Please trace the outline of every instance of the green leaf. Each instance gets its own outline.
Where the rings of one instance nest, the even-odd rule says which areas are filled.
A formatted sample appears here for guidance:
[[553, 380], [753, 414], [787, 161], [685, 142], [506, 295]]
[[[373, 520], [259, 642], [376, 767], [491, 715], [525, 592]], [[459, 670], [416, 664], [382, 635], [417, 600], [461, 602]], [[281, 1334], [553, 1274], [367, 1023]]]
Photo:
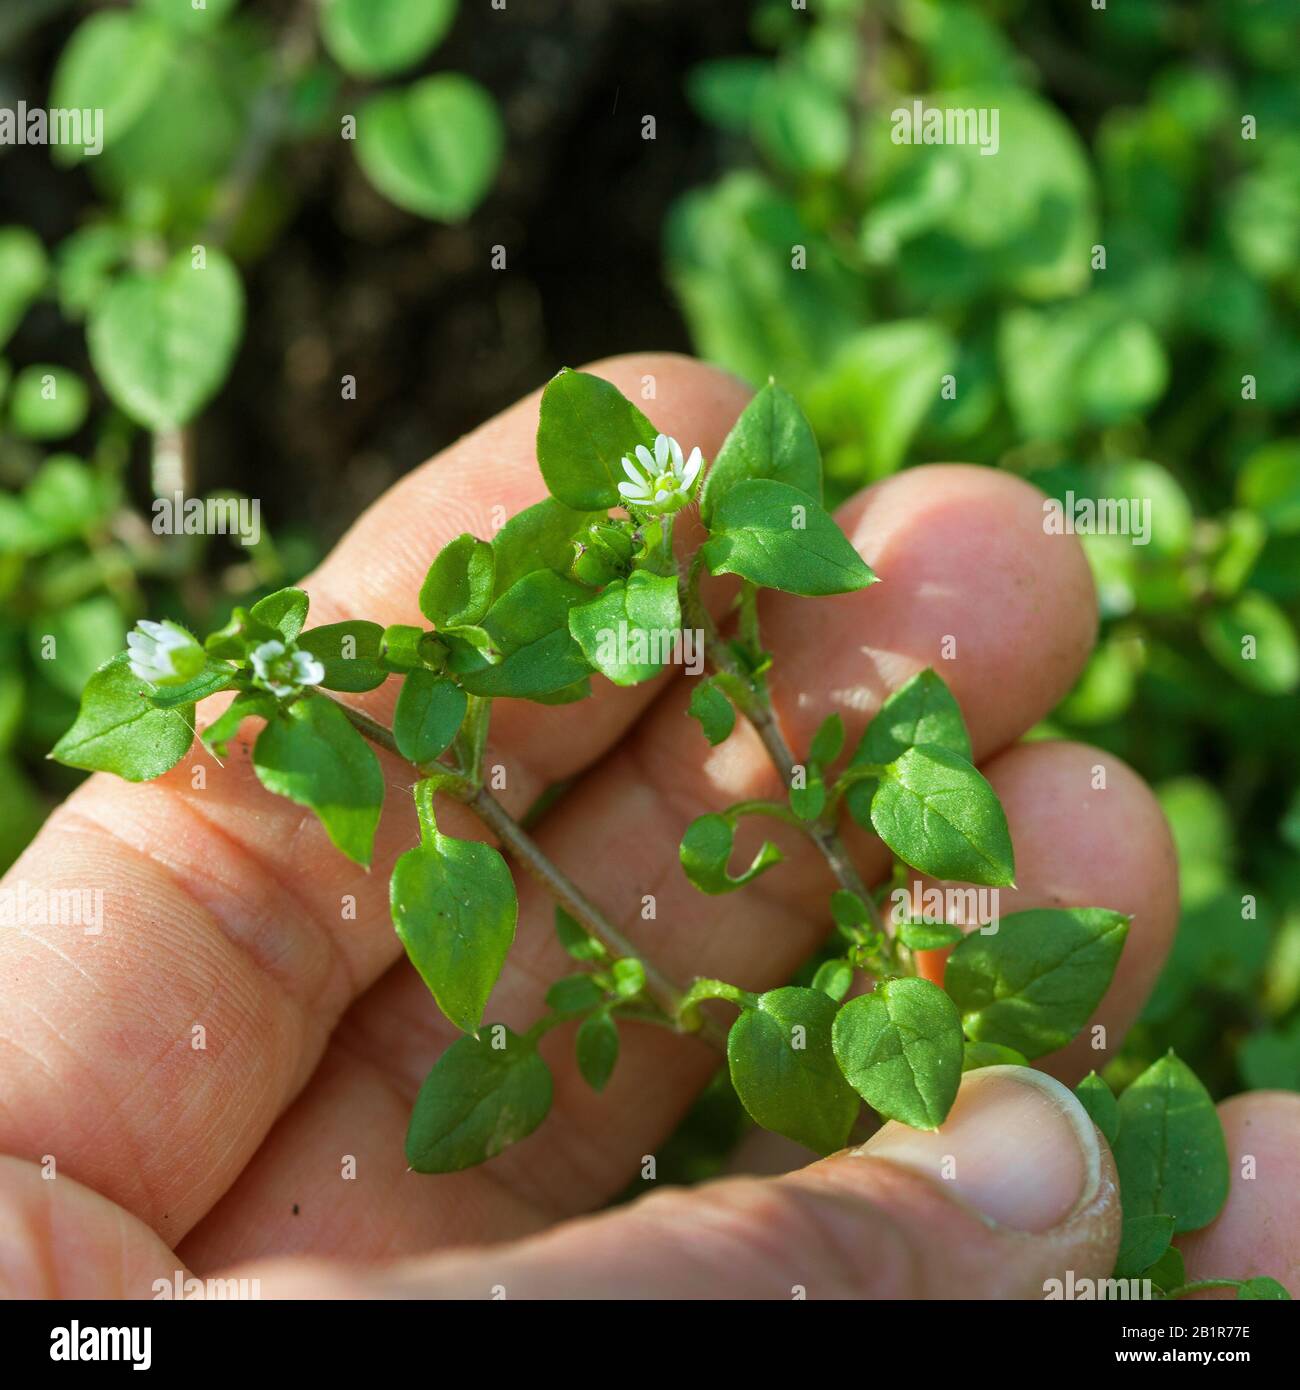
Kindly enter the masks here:
[[[123, 138], [140, 117], [161, 86], [172, 45], [167, 30], [146, 15], [113, 9], [93, 15], [80, 24], [62, 50], [52, 77], [50, 103], [54, 108], [101, 112], [101, 134], [106, 147]], [[84, 157], [88, 148], [84, 143], [55, 145], [53, 154], [58, 162], [73, 163]]]
[[384, 630], [379, 624], [363, 620], [348, 620], [308, 630], [297, 638], [297, 646], [320, 659], [325, 668], [325, 675], [320, 684], [327, 689], [349, 692], [369, 691], [383, 684], [390, 673], [380, 661], [380, 647]]
[[384, 778], [374, 751], [337, 705], [324, 696], [307, 695], [282, 710], [262, 729], [252, 753], [257, 777], [268, 790], [315, 811], [335, 847], [359, 864], [369, 866], [385, 788]]
[[1258, 1276], [1244, 1281], [1237, 1293], [1238, 1301], [1291, 1300], [1291, 1295], [1281, 1283], [1267, 1276]]
[[835, 1001], [841, 1001], [847, 993], [853, 982], [853, 968], [847, 960], [835, 959], [822, 962], [814, 976], [811, 987], [822, 992]]
[[321, 36], [330, 55], [351, 75], [363, 78], [388, 76], [420, 63], [442, 40], [454, 20], [457, 0], [327, 0], [320, 12]]
[[135, 421], [157, 431], [187, 424], [223, 384], [243, 332], [244, 302], [240, 278], [228, 258], [216, 248], [208, 248], [205, 268], [192, 268], [189, 251], [177, 254], [161, 271], [128, 271], [96, 303], [89, 316], [87, 330], [91, 360], [111, 398]]
[[820, 452], [812, 428], [792, 396], [772, 383], [758, 392], [737, 419], [708, 472], [700, 496], [700, 517], [710, 529], [715, 505], [735, 484], [750, 479], [767, 479], [784, 483], [810, 495], [819, 504], [822, 499], [822, 468]]
[[745, 480], [730, 488], [716, 503], [710, 528], [711, 537], [701, 549], [706, 564], [712, 574], [734, 574], [763, 586], [810, 597], [860, 590], [877, 579], [827, 512], [806, 493], [787, 484], [764, 479]]
[[599, 511], [576, 511], [549, 497], [510, 518], [496, 535], [492, 543], [495, 559], [494, 598], [500, 597], [525, 575], [540, 570], [552, 570], [567, 577], [572, 566], [578, 539], [596, 519], [604, 517]]
[[1114, 1145], [1119, 1129], [1119, 1111], [1117, 1102], [1109, 1086], [1094, 1070], [1076, 1086], [1075, 1093], [1095, 1125], [1109, 1145]]
[[36, 235], [24, 226], [12, 225], [0, 228], [0, 347], [4, 346], [45, 284], [48, 272], [48, 262], [42, 243]]
[[626, 480], [621, 459], [633, 456], [637, 445], [653, 446], [657, 432], [652, 424], [615, 386], [599, 377], [565, 368], [548, 382], [541, 399], [537, 440], [537, 459], [550, 494], [567, 507], [584, 511], [608, 508], [620, 504], [619, 483]]
[[680, 858], [685, 875], [695, 887], [706, 894], [717, 895], [733, 891], [752, 881], [768, 868], [781, 861], [783, 855], [774, 843], [764, 842], [748, 869], [738, 876], [731, 876], [727, 867], [734, 843], [735, 825], [726, 815], [708, 814], [693, 821], [683, 837], [680, 848]]
[[440, 1173], [458, 1171], [488, 1160], [535, 1130], [549, 1112], [552, 1095], [552, 1077], [531, 1039], [518, 1036], [503, 1025], [492, 1024], [481, 1038], [463, 1037], [449, 1047], [426, 1077], [415, 1103], [406, 1138], [406, 1159], [415, 1172]]
[[477, 1033], [487, 1003], [514, 938], [518, 912], [515, 884], [505, 861], [496, 849], [480, 842], [453, 839], [438, 832], [432, 818], [432, 786], [427, 781], [417, 785], [417, 801], [421, 804], [422, 844], [400, 856], [391, 878], [390, 904], [398, 936], [443, 1013], [463, 1032]]
[[591, 962], [602, 960], [608, 955], [603, 944], [586, 932], [565, 909], [557, 904], [555, 908], [555, 928], [562, 947], [571, 958], [581, 961]]
[[944, 985], [962, 1014], [965, 1031], [971, 1039], [1001, 1043], [1034, 1058], [1065, 1046], [1085, 1024], [1109, 988], [1127, 934], [1129, 919], [1122, 914], [1098, 908], [1034, 909], [1003, 918], [994, 933], [974, 932], [964, 937], [947, 961]]
[[993, 886], [1012, 886], [1014, 879], [1014, 856], [1004, 812], [991, 786], [965, 758], [940, 746], [921, 745], [911, 748], [884, 768], [870, 807], [871, 825], [890, 848], [909, 865], [933, 877]]
[[686, 90], [691, 103], [703, 118], [736, 135], [747, 135], [764, 86], [772, 71], [772, 64], [764, 59], [739, 57], [718, 59], [694, 64], [686, 74]]
[[842, 718], [837, 712], [826, 718], [818, 728], [810, 744], [809, 761], [820, 768], [825, 768], [837, 758], [843, 747], [845, 736], [845, 728]]
[[960, 927], [941, 922], [905, 921], [898, 924], [898, 935], [904, 945], [913, 950], [932, 950], [943, 949], [955, 945], [964, 939], [965, 934]]
[[788, 797], [791, 808], [800, 819], [806, 822], [815, 821], [821, 814], [826, 804], [826, 790], [824, 782], [814, 765], [804, 769], [806, 775], [804, 785], [800, 786], [792, 782]]
[[846, 106], [826, 84], [794, 66], [778, 68], [763, 87], [761, 100], [756, 103], [752, 128], [756, 145], [782, 170], [793, 175], [833, 175], [844, 166], [851, 152], [853, 126]]
[[973, 760], [971, 745], [960, 708], [945, 682], [930, 668], [913, 677], [887, 698], [864, 732], [851, 764], [885, 764], [893, 761], [915, 745], [938, 745], [969, 761]]
[[1014, 1049], [995, 1044], [983, 1042], [966, 1042], [963, 1049], [962, 1073], [996, 1065], [1010, 1065], [1027, 1066], [1028, 1062], [1024, 1055]]
[[569, 631], [592, 666], [617, 685], [630, 686], [657, 676], [680, 642], [681, 614], [676, 579], [639, 569], [625, 580], [614, 580], [593, 600], [570, 608], [568, 617]]
[[398, 698], [393, 721], [393, 733], [402, 756], [419, 765], [433, 762], [451, 743], [462, 725], [468, 702], [465, 693], [453, 682], [431, 671], [414, 670], [404, 678]]
[[92, 771], [107, 771], [132, 782], [151, 780], [170, 770], [189, 750], [194, 740], [194, 705], [159, 710], [147, 698], [153, 689], [131, 673], [125, 651], [111, 658], [87, 681], [77, 719], [53, 748], [50, 756], [65, 765]]
[[309, 598], [304, 590], [290, 587], [278, 590], [256, 602], [248, 614], [254, 622], [275, 630], [286, 642], [295, 640], [303, 629], [309, 608]]
[[560, 979], [551, 985], [545, 997], [547, 1006], [557, 1014], [576, 1014], [585, 1013], [600, 1006], [604, 1000], [604, 992], [590, 975], [580, 973]]
[[1113, 1150], [1121, 1186], [1121, 1198], [1126, 1218], [1163, 1213], [1173, 1217], [1177, 1233], [1199, 1229], [1213, 1221], [1226, 1201], [1229, 1183], [1229, 1162], [1222, 1127], [1210, 1096], [1196, 1076], [1172, 1051], [1141, 1074], [1119, 1098], [1120, 1129]]
[[758, 1124], [824, 1154], [843, 1148], [859, 1109], [858, 1099], [838, 1069], [830, 1042], [836, 1017], [836, 1003], [820, 990], [786, 986], [760, 995], [754, 1008], [744, 1008], [728, 1034], [727, 1051], [730, 1074], [735, 1090], [750, 1115]]
[[602, 1009], [590, 1015], [579, 1027], [575, 1041], [576, 1057], [580, 1073], [594, 1091], [602, 1092], [616, 1065], [619, 1053], [619, 1037], [616, 1023], [608, 1011]]
[[1113, 1274], [1114, 1278], [1138, 1278], [1161, 1258], [1169, 1248], [1174, 1229], [1173, 1217], [1165, 1214], [1126, 1216], [1123, 1223], [1121, 1241]]
[[[1237, 494], [1242, 506], [1258, 513], [1270, 529], [1279, 534], [1293, 534], [1300, 531], [1300, 440], [1280, 440], [1268, 443], [1250, 455], [1243, 466], [1238, 479]], [[0, 328], [0, 342], [5, 336]]]
[[1214, 608], [1201, 622], [1201, 634], [1208, 650], [1218, 663], [1248, 688], [1270, 695], [1288, 694], [1300, 687], [1300, 641], [1284, 610], [1262, 593], [1253, 590], [1242, 593], [1233, 603]]
[[736, 717], [735, 708], [719, 686], [711, 679], [707, 678], [694, 684], [686, 713], [698, 721], [705, 736], [711, 746], [716, 746], [726, 740], [734, 729]]
[[279, 709], [278, 701], [268, 693], [260, 691], [240, 692], [222, 714], [203, 730], [201, 737], [204, 744], [219, 758], [226, 757], [229, 742], [234, 738], [244, 720], [253, 717], [268, 721], [275, 717]]
[[898, 1120], [915, 1128], [933, 1130], [941, 1125], [956, 1097], [962, 1072], [963, 1044], [959, 1013], [940, 987], [917, 977], [885, 981], [873, 993], [856, 997], [841, 1007], [834, 1022], [833, 1047], [840, 1069], [856, 1091], [885, 1118]]
[[30, 439], [39, 440], [61, 439], [76, 432], [84, 422], [89, 408], [89, 392], [81, 376], [64, 368], [48, 364], [38, 364], [26, 368], [17, 375], [11, 388], [9, 408], [11, 424], [16, 433]]
[[357, 158], [366, 176], [378, 190], [403, 210], [428, 218], [452, 222], [466, 218], [480, 202], [496, 174], [504, 143], [503, 127], [493, 99], [483, 87], [458, 73], [442, 73], [372, 97], [358, 116]]
[[420, 612], [437, 628], [478, 624], [490, 607], [494, 595], [495, 559], [493, 547], [466, 532], [444, 546], [429, 569], [419, 595]]
[[569, 610], [588, 600], [589, 590], [546, 569], [527, 574], [496, 601], [483, 619], [482, 627], [502, 659], [494, 665], [481, 656], [460, 670], [462, 685], [471, 695], [533, 697], [555, 693], [585, 678], [590, 668], [582, 651], [569, 633]]

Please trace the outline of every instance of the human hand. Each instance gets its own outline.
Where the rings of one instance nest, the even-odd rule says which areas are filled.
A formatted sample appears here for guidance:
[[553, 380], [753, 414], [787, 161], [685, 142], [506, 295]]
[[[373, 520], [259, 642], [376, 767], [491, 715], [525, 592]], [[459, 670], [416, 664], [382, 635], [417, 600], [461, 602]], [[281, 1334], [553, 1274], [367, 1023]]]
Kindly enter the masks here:
[[[575, 1077], [567, 1028], [542, 1043], [557, 1080], [552, 1120], [486, 1167], [432, 1179], [405, 1171], [401, 1143], [412, 1098], [431, 1062], [456, 1036], [405, 962], [388, 918], [387, 869], [416, 836], [403, 764], [384, 761], [391, 791], [369, 876], [333, 851], [313, 815], [262, 790], [239, 743], [223, 769], [199, 746], [172, 773], [144, 787], [95, 776], [58, 811], [6, 880], [43, 889], [102, 887], [107, 915], [101, 936], [30, 926], [3, 935], [4, 1050], [0, 1087], [0, 1199], [1, 1277], [19, 1295], [146, 1296], [178, 1270], [260, 1279], [263, 1295], [670, 1296], [1040, 1297], [1047, 1278], [1108, 1276], [1120, 1230], [1111, 1156], [1068, 1091], [1037, 1072], [998, 1068], [969, 1074], [947, 1123], [933, 1136], [888, 1123], [858, 1156], [836, 1156], [777, 1179], [738, 1178], [575, 1221], [624, 1188], [670, 1132], [717, 1063], [701, 1042], [650, 1028], [627, 1028], [616, 1074], [598, 1097]], [[885, 584], [814, 604], [772, 593], [764, 629], [776, 651], [775, 701], [797, 742], [839, 708], [855, 736], [887, 692], [930, 663], [948, 634], [959, 653], [944, 672], [962, 705], [981, 766], [1005, 805], [1020, 875], [1003, 908], [1099, 904], [1134, 915], [1120, 969], [1095, 1018], [1117, 1044], [1152, 986], [1178, 917], [1173, 849], [1152, 795], [1125, 765], [1093, 748], [1017, 741], [1070, 687], [1092, 643], [1096, 611], [1088, 569], [1073, 537], [1044, 535], [1039, 494], [1004, 472], [939, 465], [895, 476], [849, 502], [838, 517]], [[548, 853], [621, 918], [649, 958], [673, 975], [724, 974], [757, 989], [781, 983], [824, 935], [825, 866], [792, 838], [783, 872], [701, 910], [678, 870], [676, 843], [690, 818], [741, 797], [771, 795], [775, 773], [747, 727], [702, 760], [698, 732], [684, 721], [685, 683], [660, 680], [565, 707], [502, 702], [495, 712], [488, 760], [508, 769], [502, 800], [519, 814], [552, 782], [580, 778], [536, 832]], [[364, 613], [388, 624], [414, 619], [413, 594], [438, 546], [465, 529], [480, 534], [545, 493], [534, 459], [535, 395], [409, 476], [362, 518], [307, 585], [316, 622]], [[1229, 1203], [1215, 1225], [1182, 1241], [1189, 1274], [1266, 1274], [1295, 1286], [1300, 1225], [1293, 1156], [1300, 1141], [1300, 1100], [1272, 1094], [1238, 1098], [1221, 1107], [1234, 1171]], [[652, 374], [658, 397], [645, 406], [659, 428], [712, 454], [745, 400], [737, 382], [682, 359], [638, 356], [597, 368], [630, 395]], [[547, 896], [521, 878], [519, 939], [493, 998], [493, 1016], [513, 1025], [530, 1020], [558, 966]], [[1087, 1030], [1049, 1068], [1071, 1084], [1091, 1067]], [[856, 832], [847, 837], [864, 872], [884, 872], [882, 848]], [[475, 839], [478, 824], [449, 806], [448, 831]], [[386, 716], [389, 687], [349, 701]], [[639, 923], [632, 906], [653, 890], [658, 920]], [[1255, 1179], [1241, 1180], [1241, 1154], [1255, 1155]]]

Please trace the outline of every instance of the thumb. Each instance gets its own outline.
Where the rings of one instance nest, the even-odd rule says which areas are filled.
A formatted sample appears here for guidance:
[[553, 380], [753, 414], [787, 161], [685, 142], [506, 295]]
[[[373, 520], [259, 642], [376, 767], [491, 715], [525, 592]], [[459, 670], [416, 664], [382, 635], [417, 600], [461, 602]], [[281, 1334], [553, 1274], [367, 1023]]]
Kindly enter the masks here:
[[288, 1296], [583, 1298], [1043, 1298], [1045, 1281], [1073, 1270], [1077, 1279], [1109, 1276], [1121, 1229], [1118, 1188], [1110, 1154], [1075, 1095], [1047, 1074], [1019, 1067], [992, 1067], [966, 1074], [953, 1110], [939, 1131], [925, 1133], [888, 1123], [867, 1144], [775, 1179], [737, 1179], [654, 1193], [624, 1208], [565, 1224], [518, 1243], [402, 1263], [355, 1277], [324, 1266], [282, 1263], [260, 1272], [264, 1294]]

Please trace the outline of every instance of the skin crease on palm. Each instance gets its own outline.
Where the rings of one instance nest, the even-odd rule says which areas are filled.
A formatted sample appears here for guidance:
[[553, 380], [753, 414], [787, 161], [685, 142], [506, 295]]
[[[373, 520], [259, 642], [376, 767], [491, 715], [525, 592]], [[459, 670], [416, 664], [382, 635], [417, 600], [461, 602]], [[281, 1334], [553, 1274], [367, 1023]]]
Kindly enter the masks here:
[[[314, 817], [257, 785], [244, 741], [220, 768], [200, 747], [160, 781], [136, 787], [95, 775], [58, 810], [9, 876], [38, 887], [102, 886], [103, 934], [29, 926], [0, 936], [0, 1290], [16, 1296], [150, 1296], [153, 1282], [183, 1272], [260, 1278], [262, 1296], [545, 1296], [816, 1297], [1041, 1297], [1046, 1278], [1108, 1276], [1119, 1237], [1119, 1210], [1111, 1156], [1063, 1085], [1010, 1067], [969, 1074], [950, 1118], [935, 1136], [885, 1126], [865, 1148], [774, 1177], [737, 1176], [594, 1215], [666, 1140], [718, 1062], [701, 1042], [630, 1024], [613, 1080], [598, 1097], [577, 1077], [567, 1025], [542, 1043], [556, 1079], [554, 1112], [535, 1134], [482, 1168], [434, 1179], [405, 1171], [403, 1131], [419, 1081], [454, 1034], [401, 954], [386, 905], [392, 861], [416, 839], [409, 769], [382, 755], [390, 792], [368, 876], [332, 850]], [[979, 762], [1007, 808], [1019, 886], [1002, 894], [1002, 913], [1040, 905], [1113, 907], [1134, 917], [1117, 976], [1096, 1017], [1113, 1050], [1150, 992], [1177, 921], [1176, 867], [1169, 835], [1149, 789], [1114, 757], [1073, 743], [1017, 742], [1074, 683], [1096, 634], [1096, 600], [1075, 538], [1044, 535], [1039, 494], [1008, 473], [938, 464], [892, 477], [847, 502], [837, 519], [884, 582], [858, 593], [814, 601], [768, 594], [763, 614], [779, 718], [796, 749], [831, 710], [843, 713], [851, 744], [886, 694], [928, 664], [938, 667], [962, 705]], [[675, 846], [691, 817], [780, 788], [755, 735], [744, 725], [712, 751], [684, 712], [689, 682], [665, 678], [565, 707], [498, 702], [486, 761], [506, 769], [505, 805], [518, 814], [553, 780], [578, 779], [537, 830], [539, 842], [670, 976], [719, 975], [754, 990], [781, 984], [827, 930], [828, 873], [801, 840], [782, 839], [787, 862], [741, 893], [705, 901], [681, 876]], [[418, 585], [439, 546], [463, 530], [488, 538], [503, 519], [545, 495], [534, 457], [535, 393], [404, 479], [359, 520], [307, 585], [313, 625], [349, 617], [418, 622]], [[1228, 1205], [1210, 1229], [1182, 1239], [1190, 1277], [1266, 1275], [1300, 1285], [1300, 1096], [1272, 1093], [1236, 1097], [1222, 1106], [1234, 1173]], [[668, 433], [712, 457], [748, 395], [733, 378], [680, 357], [642, 354], [595, 365]], [[543, 891], [520, 877], [520, 933], [487, 1015], [517, 1028], [536, 1018], [547, 983], [566, 972]], [[1085, 1032], [1044, 1067], [1069, 1085], [1103, 1061]], [[847, 840], [866, 875], [886, 871], [882, 846], [852, 828]], [[439, 815], [446, 834], [482, 835], [460, 806]], [[387, 718], [396, 682], [354, 701]], [[638, 920], [642, 895], [656, 895], [656, 920]], [[206, 790], [194, 790], [190, 768], [207, 764]], [[699, 529], [683, 521], [678, 542], [693, 548]], [[955, 1181], [939, 1170], [955, 1154]]]

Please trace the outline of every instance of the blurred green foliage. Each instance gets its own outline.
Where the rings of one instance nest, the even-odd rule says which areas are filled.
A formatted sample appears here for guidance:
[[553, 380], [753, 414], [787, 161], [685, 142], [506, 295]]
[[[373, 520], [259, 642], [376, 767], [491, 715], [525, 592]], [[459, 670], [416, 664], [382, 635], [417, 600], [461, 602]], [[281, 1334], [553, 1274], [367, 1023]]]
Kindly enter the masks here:
[[[1300, 90], [1294, 68], [1300, 13], [1289, 0], [1184, 5], [1158, 0], [1064, 7], [1003, 0], [759, 0], [751, 18], [758, 55], [712, 60], [687, 74], [695, 108], [715, 127], [723, 177], [679, 200], [666, 227], [667, 269], [700, 353], [757, 383], [773, 375], [797, 395], [819, 431], [831, 489], [841, 495], [908, 464], [949, 457], [1000, 465], [1058, 498], [1150, 500], [1148, 544], [1121, 533], [1085, 536], [1104, 615], [1101, 642], [1078, 685], [1039, 733], [1085, 738], [1123, 756], [1155, 784], [1179, 845], [1184, 911], [1171, 962], [1111, 1072], [1125, 1083], [1172, 1044], [1219, 1095], [1247, 1085], [1300, 1088], [1300, 514]], [[919, 98], [928, 106], [997, 110], [997, 154], [970, 145], [894, 143], [892, 113]]]
[[501, 162], [502, 126], [491, 96], [469, 78], [449, 73], [409, 80], [449, 31], [458, 0], [299, 0], [271, 7], [230, 0], [147, 0], [111, 5], [45, 0], [0, 18], [0, 45], [18, 45], [32, 27], [74, 19], [46, 91], [26, 105], [102, 111], [102, 150], [88, 128], [80, 144], [51, 144], [47, 155], [67, 179], [86, 177], [93, 196], [82, 225], [50, 247], [27, 225], [0, 226], [0, 353], [31, 311], [53, 310], [84, 329], [97, 387], [61, 364], [0, 365], [0, 629], [0, 868], [12, 861], [72, 777], [44, 763], [44, 754], [73, 720], [81, 687], [100, 663], [122, 648], [126, 631], [141, 615], [168, 616], [196, 628], [218, 626], [231, 606], [297, 578], [316, 558], [316, 543], [302, 536], [261, 537], [246, 547], [225, 536], [160, 534], [152, 527], [148, 499], [132, 492], [132, 461], [148, 456], [153, 494], [194, 496], [192, 425], [225, 383], [242, 340], [246, 310], [241, 267], [269, 250], [297, 201], [291, 170], [301, 179], [309, 167], [285, 155], [327, 141], [349, 141], [364, 174], [380, 192], [407, 212], [451, 222], [466, 217], [483, 197]]

